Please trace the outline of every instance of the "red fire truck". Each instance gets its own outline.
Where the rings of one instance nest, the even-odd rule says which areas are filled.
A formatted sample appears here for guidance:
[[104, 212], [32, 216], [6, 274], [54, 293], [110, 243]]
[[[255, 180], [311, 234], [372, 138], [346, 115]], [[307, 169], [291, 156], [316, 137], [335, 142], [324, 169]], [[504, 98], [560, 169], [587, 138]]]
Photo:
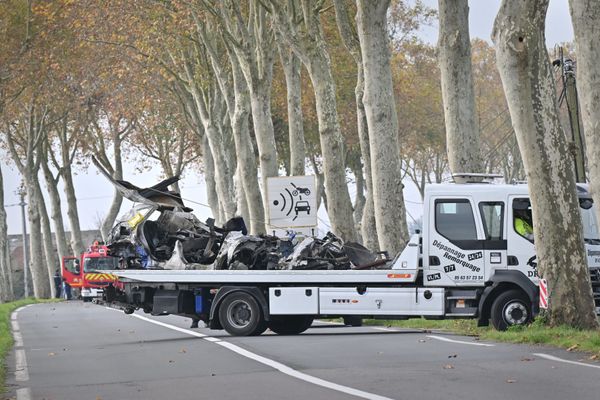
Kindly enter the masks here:
[[103, 272], [118, 269], [118, 258], [108, 256], [107, 247], [101, 242], [95, 241], [79, 258], [72, 256], [63, 257], [62, 264], [62, 275], [66, 283], [70, 285], [73, 289], [78, 290], [84, 302], [91, 301], [95, 298], [102, 296], [103, 289], [111, 283], [117, 284], [117, 276]]

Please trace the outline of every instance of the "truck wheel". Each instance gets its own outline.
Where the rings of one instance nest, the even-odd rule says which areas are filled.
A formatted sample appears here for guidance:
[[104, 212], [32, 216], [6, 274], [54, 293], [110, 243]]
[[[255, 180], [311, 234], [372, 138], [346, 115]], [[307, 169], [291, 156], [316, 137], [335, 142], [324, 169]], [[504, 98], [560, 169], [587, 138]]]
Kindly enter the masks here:
[[259, 304], [253, 296], [244, 292], [235, 292], [226, 296], [219, 308], [219, 320], [223, 328], [230, 334], [234, 336], [248, 336], [259, 335], [265, 331], [267, 326], [263, 318], [261, 309]]
[[499, 295], [494, 301], [492, 305], [491, 314], [492, 323], [495, 328], [500, 331], [505, 331], [509, 326], [518, 325], [524, 325], [530, 322], [532, 318], [531, 307], [525, 294], [519, 290], [510, 290]]
[[312, 324], [314, 317], [310, 316], [303, 316], [272, 316], [270, 321], [268, 323], [268, 327], [274, 332], [280, 335], [294, 335], [299, 334], [307, 330]]
[[343, 321], [344, 325], [355, 327], [359, 327], [363, 325], [363, 321], [361, 317], [355, 316], [345, 316], [347, 317], [343, 317]]

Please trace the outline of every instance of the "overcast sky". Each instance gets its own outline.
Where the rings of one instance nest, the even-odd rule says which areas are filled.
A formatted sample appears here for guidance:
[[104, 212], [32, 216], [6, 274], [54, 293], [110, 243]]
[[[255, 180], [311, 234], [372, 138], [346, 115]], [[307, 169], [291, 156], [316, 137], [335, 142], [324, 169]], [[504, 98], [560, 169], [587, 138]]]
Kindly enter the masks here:
[[[98, 219], [105, 214], [111, 200], [113, 191], [109, 183], [91, 167], [89, 171], [75, 176], [75, 183], [78, 199], [78, 205], [82, 229], [94, 229], [98, 227]], [[546, 30], [547, 46], [552, 49], [555, 44], [573, 40], [573, 33], [568, 10], [568, 0], [550, 0]], [[494, 19], [500, 4], [500, 0], [470, 0], [470, 33], [472, 37], [478, 37], [489, 41]], [[197, 216], [203, 220], [211, 216], [210, 210], [202, 204], [207, 204], [203, 177], [196, 174], [189, 173], [184, 179], [182, 185], [182, 196], [187, 200], [187, 205], [194, 209]], [[5, 205], [12, 205], [20, 202], [16, 192], [21, 180], [15, 168], [10, 166], [3, 167], [5, 198]], [[159, 181], [160, 170], [157, 166], [153, 171], [141, 174], [135, 172], [133, 166], [125, 165], [125, 179], [141, 187], [150, 186]], [[413, 186], [407, 183], [405, 193], [408, 213], [417, 219], [421, 214], [420, 196]], [[9, 234], [21, 233], [20, 207], [11, 206], [7, 208]], [[424, 40], [434, 44], [437, 40], [437, 26], [422, 28], [421, 35]], [[423, 0], [427, 5], [437, 9], [437, 0]], [[65, 225], [68, 229], [66, 218], [66, 204], [63, 200], [63, 214], [65, 218]], [[125, 202], [121, 211], [131, 208], [131, 203]], [[328, 226], [321, 224], [321, 233], [325, 232]], [[326, 219], [326, 214], [321, 210], [320, 215], [322, 219]], [[354, 189], [350, 188], [351, 196], [354, 197]]]

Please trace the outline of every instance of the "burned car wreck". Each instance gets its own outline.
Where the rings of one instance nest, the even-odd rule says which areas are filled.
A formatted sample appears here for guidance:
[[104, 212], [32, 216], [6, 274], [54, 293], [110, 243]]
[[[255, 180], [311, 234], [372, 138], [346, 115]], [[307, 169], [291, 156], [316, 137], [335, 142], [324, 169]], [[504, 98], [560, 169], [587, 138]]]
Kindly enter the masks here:
[[344, 242], [330, 232], [322, 239], [307, 237], [300, 241], [268, 235], [249, 235], [242, 217], [234, 217], [220, 227], [216, 226], [213, 218], [202, 223], [184, 203], [180, 195], [168, 189], [179, 177], [169, 178], [149, 188], [140, 188], [126, 181], [113, 179], [94, 158], [96, 166], [124, 197], [134, 202], [133, 208], [116, 222], [107, 239], [109, 255], [119, 258], [121, 269], [149, 269], [196, 270], [203, 269], [232, 270], [275, 270], [290, 269], [319, 270], [359, 269], [385, 267], [389, 260], [386, 253], [373, 253], [358, 243]]

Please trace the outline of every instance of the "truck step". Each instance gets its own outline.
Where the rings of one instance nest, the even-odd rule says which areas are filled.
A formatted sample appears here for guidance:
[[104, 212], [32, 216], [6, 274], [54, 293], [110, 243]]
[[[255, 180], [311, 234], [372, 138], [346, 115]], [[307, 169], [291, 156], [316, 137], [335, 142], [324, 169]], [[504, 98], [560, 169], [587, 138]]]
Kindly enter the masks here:
[[445, 316], [448, 317], [471, 317], [476, 315], [476, 312], [470, 312], [468, 313], [446, 313]]
[[477, 300], [477, 296], [473, 295], [469, 296], [464, 296], [457, 295], [453, 296], [447, 296], [446, 299], [449, 300], [461, 300], [459, 299], [466, 300]]

